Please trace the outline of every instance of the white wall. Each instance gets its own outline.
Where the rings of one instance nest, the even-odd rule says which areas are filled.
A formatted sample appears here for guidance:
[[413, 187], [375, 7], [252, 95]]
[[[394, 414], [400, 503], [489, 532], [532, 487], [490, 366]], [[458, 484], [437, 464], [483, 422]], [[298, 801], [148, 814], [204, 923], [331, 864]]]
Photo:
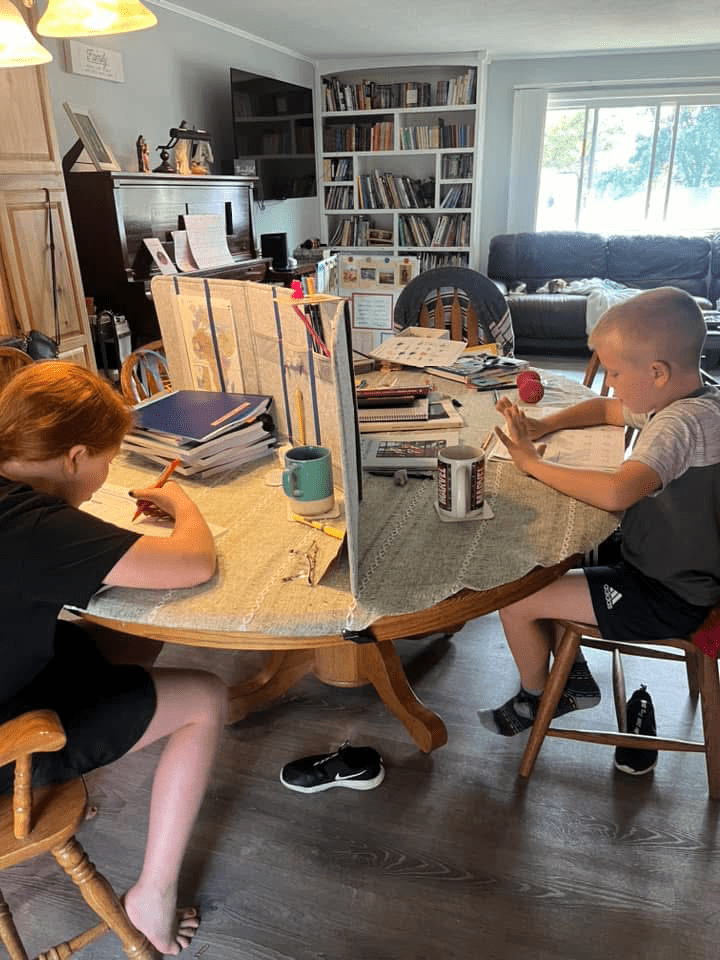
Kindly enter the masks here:
[[597, 56], [542, 58], [523, 60], [497, 60], [488, 65], [488, 76], [485, 145], [483, 159], [483, 180], [481, 194], [480, 258], [481, 270], [485, 270], [490, 239], [496, 234], [508, 232], [508, 207], [514, 91], [516, 87], [557, 87], [598, 83], [658, 82], [697, 82], [701, 80], [717, 80], [720, 76], [719, 50], [698, 51], [665, 51]]
[[[192, 126], [210, 131], [215, 159], [213, 173], [233, 174], [233, 144], [230, 89], [230, 67], [234, 67], [312, 87], [314, 83], [314, 68], [311, 62], [161, 7], [155, 7], [159, 25], [148, 30], [122, 35], [94, 38], [86, 42], [122, 53], [125, 78], [124, 84], [74, 75], [64, 70], [64, 41], [45, 40], [55, 59], [48, 66], [48, 77], [61, 153], [66, 152], [76, 138], [62, 105], [63, 101], [88, 109], [123, 170], [137, 170], [135, 143], [139, 133], [145, 137], [150, 150], [151, 168], [161, 163], [155, 147], [169, 141], [168, 129], [179, 125], [184, 118]], [[313, 198], [269, 203], [263, 212], [256, 203], [255, 226], [257, 236], [264, 232], [287, 231], [289, 251], [309, 236], [319, 236], [318, 202]]]

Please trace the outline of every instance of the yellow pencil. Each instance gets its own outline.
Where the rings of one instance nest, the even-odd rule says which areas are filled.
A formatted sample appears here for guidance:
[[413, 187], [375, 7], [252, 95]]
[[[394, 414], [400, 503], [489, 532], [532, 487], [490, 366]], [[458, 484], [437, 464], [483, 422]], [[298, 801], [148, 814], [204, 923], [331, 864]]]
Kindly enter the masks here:
[[298, 428], [298, 438], [301, 445], [304, 445], [306, 441], [305, 426], [303, 400], [303, 396], [302, 391], [298, 389], [295, 395], [297, 412]]
[[297, 522], [304, 524], [319, 530], [332, 537], [342, 540], [345, 535], [345, 531], [327, 524], [321, 521], [316, 521], [308, 519], [300, 515], [292, 514], [292, 519]]

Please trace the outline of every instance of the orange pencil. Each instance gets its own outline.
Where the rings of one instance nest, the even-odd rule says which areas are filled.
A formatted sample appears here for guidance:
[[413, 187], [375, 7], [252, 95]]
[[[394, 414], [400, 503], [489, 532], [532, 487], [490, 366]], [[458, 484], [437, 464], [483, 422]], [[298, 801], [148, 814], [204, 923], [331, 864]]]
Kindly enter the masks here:
[[[169, 478], [175, 469], [180, 465], [181, 461], [180, 459], [175, 459], [164, 470], [155, 484], [154, 488], [161, 488]], [[136, 511], [132, 519], [133, 522], [142, 514], [145, 508], [151, 502], [139, 499]]]

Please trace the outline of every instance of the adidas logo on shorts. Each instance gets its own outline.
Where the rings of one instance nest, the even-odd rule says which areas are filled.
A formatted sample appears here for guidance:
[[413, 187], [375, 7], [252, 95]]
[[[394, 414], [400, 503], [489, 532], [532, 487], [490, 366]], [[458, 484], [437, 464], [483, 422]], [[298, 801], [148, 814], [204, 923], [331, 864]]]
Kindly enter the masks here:
[[607, 584], [603, 584], [603, 588], [606, 605], [609, 610], [612, 610], [618, 601], [622, 598], [622, 594]]

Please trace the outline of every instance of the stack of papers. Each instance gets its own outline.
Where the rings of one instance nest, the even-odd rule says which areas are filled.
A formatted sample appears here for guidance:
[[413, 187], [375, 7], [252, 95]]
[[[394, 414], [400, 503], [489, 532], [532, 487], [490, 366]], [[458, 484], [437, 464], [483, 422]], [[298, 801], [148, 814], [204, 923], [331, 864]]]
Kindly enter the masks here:
[[516, 374], [530, 366], [527, 361], [510, 357], [498, 356], [485, 353], [475, 353], [460, 356], [454, 363], [447, 365], [431, 365], [427, 367], [427, 371], [432, 374], [482, 389], [491, 389], [499, 384], [508, 383], [514, 383]]
[[276, 442], [273, 420], [269, 412], [272, 400], [270, 396], [190, 390], [179, 390], [154, 396], [134, 409], [136, 425], [123, 442], [123, 449], [160, 464], [167, 464], [176, 458], [182, 462], [176, 471], [179, 475], [208, 477], [270, 454]]

